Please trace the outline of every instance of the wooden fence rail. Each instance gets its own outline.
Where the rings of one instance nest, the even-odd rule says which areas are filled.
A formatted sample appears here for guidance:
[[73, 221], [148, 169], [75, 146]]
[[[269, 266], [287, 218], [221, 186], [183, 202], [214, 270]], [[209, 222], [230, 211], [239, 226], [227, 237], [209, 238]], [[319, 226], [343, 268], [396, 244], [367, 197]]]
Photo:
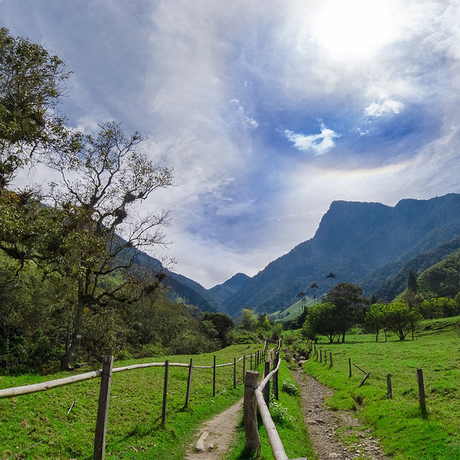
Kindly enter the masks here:
[[264, 396], [264, 392], [269, 384], [270, 379], [277, 377], [281, 361], [279, 358], [279, 352], [280, 344], [278, 345], [276, 365], [272, 371], [267, 374], [257, 387], [259, 373], [254, 371], [247, 371], [245, 381], [244, 406], [244, 424], [246, 436], [246, 448], [248, 452], [256, 457], [260, 455], [260, 439], [257, 426], [257, 406], [259, 410], [263, 424], [265, 428], [272, 452], [275, 460], [288, 460], [285, 450], [269, 411], [268, 405]]
[[[113, 356], [104, 357], [102, 369], [73, 376], [30, 385], [4, 389], [0, 389], [0, 399], [9, 398], [45, 391], [55, 388], [102, 377], [101, 382], [99, 396], [98, 412], [97, 416], [93, 460], [103, 460], [105, 457], [105, 441], [107, 429], [107, 421], [109, 402], [111, 378], [115, 373], [147, 368], [154, 367], [165, 367], [163, 394], [162, 417], [162, 425], [164, 426], [166, 422], [167, 394], [168, 380], [168, 372], [170, 367], [181, 367], [189, 369], [185, 407], [189, 404], [190, 392], [193, 369], [213, 369], [213, 396], [215, 396], [216, 388], [216, 369], [228, 366], [233, 366], [233, 387], [236, 388], [236, 371], [237, 363], [243, 361], [243, 372], [245, 372], [245, 366], [246, 358], [250, 357], [252, 365], [252, 359], [265, 353], [267, 345], [267, 341], [265, 341], [264, 350], [262, 353], [258, 351], [252, 354], [244, 356], [238, 359], [234, 358], [233, 362], [216, 365], [216, 355], [213, 356], [213, 365], [207, 366], [194, 366], [192, 357], [190, 364], [180, 363], [171, 363], [168, 361], [157, 363], [147, 363], [113, 368]], [[243, 375], [243, 383], [245, 378], [244, 374]]]

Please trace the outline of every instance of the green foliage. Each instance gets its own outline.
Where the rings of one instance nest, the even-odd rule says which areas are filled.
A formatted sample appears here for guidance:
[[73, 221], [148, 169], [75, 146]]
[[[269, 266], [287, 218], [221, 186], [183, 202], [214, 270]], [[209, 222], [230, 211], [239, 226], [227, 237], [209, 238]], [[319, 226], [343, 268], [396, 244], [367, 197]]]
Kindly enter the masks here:
[[242, 328], [251, 331], [255, 330], [256, 322], [257, 322], [257, 318], [256, 314], [250, 309], [246, 308], [242, 310], [241, 319], [241, 324]]
[[329, 302], [321, 302], [309, 308], [307, 318], [302, 327], [302, 332], [305, 337], [312, 340], [318, 335], [323, 335], [327, 337], [331, 344], [340, 332], [340, 325], [337, 320], [337, 310], [336, 306]]
[[283, 425], [288, 426], [292, 425], [294, 421], [293, 417], [290, 416], [287, 408], [285, 407], [278, 401], [274, 398], [273, 393], [270, 393], [270, 404], [269, 406], [270, 414], [274, 423]]
[[293, 381], [289, 379], [282, 382], [281, 389], [288, 394], [294, 396], [300, 396], [300, 391], [297, 387], [293, 382]]
[[[340, 283], [331, 289], [325, 297], [326, 302], [329, 302], [335, 306], [335, 321], [337, 328], [337, 333], [340, 332], [342, 336], [342, 342], [345, 342], [345, 336], [347, 331], [361, 322], [363, 315], [363, 308], [369, 302], [363, 296], [362, 288], [351, 283]], [[333, 275], [331, 272], [328, 276]]]
[[387, 324], [385, 317], [386, 304], [379, 304], [375, 303], [370, 306], [365, 313], [364, 324], [366, 331], [376, 333], [376, 341], [378, 341], [379, 334], [380, 330], [386, 326]]
[[43, 47], [24, 38], [12, 37], [6, 28], [0, 28], [0, 189], [6, 187], [13, 177], [18, 169], [28, 162], [34, 153], [39, 153], [52, 148], [66, 148], [69, 135], [63, 127], [63, 120], [57, 114], [56, 108], [59, 98], [63, 91], [63, 82], [68, 78], [70, 73], [66, 68], [64, 63], [59, 57], [52, 55]]
[[426, 297], [448, 297], [453, 298], [460, 290], [460, 250], [457, 250], [438, 263], [425, 270], [418, 278], [419, 291]]

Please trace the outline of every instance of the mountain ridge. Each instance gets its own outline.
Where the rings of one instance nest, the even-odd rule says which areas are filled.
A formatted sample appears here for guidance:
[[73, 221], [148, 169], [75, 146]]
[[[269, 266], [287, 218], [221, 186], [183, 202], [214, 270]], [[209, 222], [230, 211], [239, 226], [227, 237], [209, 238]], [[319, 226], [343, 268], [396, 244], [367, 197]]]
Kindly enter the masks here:
[[[422, 243], [428, 251], [460, 234], [460, 195], [452, 193], [441, 197], [435, 197], [428, 200], [403, 199], [394, 206], [389, 206], [379, 203], [334, 201], [327, 212], [323, 217], [313, 238], [299, 244], [290, 251], [269, 264], [249, 281], [241, 290], [224, 302], [224, 306], [231, 315], [235, 316], [245, 307], [268, 313], [282, 309], [295, 302], [298, 292], [308, 290], [311, 283], [317, 282], [331, 271], [336, 274], [336, 281], [359, 282], [374, 271], [400, 259], [402, 265], [417, 254], [409, 252]], [[318, 295], [327, 291], [329, 286], [323, 280]], [[362, 286], [368, 296], [373, 292], [367, 292], [367, 286]], [[452, 231], [446, 231], [450, 227]]]

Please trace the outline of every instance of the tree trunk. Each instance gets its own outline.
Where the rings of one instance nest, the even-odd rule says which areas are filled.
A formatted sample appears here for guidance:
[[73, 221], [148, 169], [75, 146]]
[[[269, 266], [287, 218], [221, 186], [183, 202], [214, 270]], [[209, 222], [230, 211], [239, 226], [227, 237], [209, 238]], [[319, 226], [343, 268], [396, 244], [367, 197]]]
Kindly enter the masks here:
[[68, 370], [74, 367], [77, 361], [81, 344], [84, 303], [85, 292], [84, 285], [84, 279], [80, 278], [78, 281], [78, 296], [74, 328], [69, 347], [65, 355], [61, 359], [61, 370]]

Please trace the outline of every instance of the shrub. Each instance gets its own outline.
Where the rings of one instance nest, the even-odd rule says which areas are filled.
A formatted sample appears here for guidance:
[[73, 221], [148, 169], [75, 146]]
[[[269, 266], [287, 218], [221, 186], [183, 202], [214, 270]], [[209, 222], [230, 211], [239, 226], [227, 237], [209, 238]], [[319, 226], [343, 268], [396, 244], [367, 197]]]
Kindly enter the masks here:
[[282, 391], [283, 391], [290, 395], [295, 396], [300, 396], [300, 391], [290, 379], [286, 379], [282, 384], [281, 387]]

